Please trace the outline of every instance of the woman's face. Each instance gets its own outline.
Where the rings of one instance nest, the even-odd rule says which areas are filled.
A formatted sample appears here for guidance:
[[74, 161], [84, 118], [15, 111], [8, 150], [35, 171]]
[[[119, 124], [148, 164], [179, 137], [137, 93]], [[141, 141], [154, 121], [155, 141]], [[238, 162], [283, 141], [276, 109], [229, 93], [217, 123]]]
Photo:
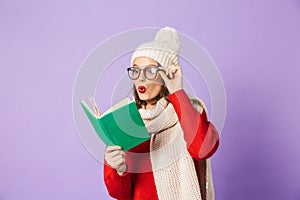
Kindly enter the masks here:
[[[152, 80], [148, 80], [144, 75], [144, 71], [140, 71], [140, 75], [137, 80], [133, 80], [135, 88], [137, 91], [138, 95], [140, 99], [147, 102], [146, 108], [151, 108], [156, 102], [156, 98], [159, 94], [162, 88], [163, 82], [163, 80], [159, 74], [157, 74], [156, 78]], [[152, 65], [158, 66], [158, 63], [152, 59], [145, 57], [139, 57], [135, 59], [133, 63], [133, 67], [141, 69], [143, 69], [147, 66]]]

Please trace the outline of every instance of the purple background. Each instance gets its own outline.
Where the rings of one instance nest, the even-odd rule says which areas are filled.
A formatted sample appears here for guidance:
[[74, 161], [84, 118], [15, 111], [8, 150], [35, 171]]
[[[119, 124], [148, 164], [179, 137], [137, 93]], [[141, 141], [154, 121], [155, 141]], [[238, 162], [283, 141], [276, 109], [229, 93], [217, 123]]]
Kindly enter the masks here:
[[299, 118], [300, 102], [299, 79], [300, 31], [300, 0], [270, 1], [240, 1], [236, 0], [224, 1], [152, 1], [94, 1], [12, 1], [0, 1], [0, 54], [1, 58], [0, 77], [1, 101], [2, 108], [0, 114], [0, 200], [33, 199], [109, 199], [103, 182], [102, 165], [89, 154], [81, 143], [75, 128], [72, 111], [72, 92], [74, 80], [81, 64], [91, 50], [98, 44], [114, 34], [133, 28], [171, 26], [195, 39], [208, 51], [218, 66], [226, 87], [227, 101], [227, 117], [221, 137], [220, 147], [212, 159], [216, 195], [216, 199], [226, 200], [253, 199], [300, 199], [300, 151], [299, 144], [300, 134]]

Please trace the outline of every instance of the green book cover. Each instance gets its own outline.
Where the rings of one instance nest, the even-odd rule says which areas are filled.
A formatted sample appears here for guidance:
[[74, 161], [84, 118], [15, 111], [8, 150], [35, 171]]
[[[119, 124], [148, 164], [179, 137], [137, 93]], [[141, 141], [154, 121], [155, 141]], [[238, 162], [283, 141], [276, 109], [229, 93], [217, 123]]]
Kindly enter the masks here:
[[[115, 108], [114, 107], [102, 115], [98, 114], [99, 115], [95, 114], [85, 102], [86, 101], [81, 101], [80, 103], [88, 118], [93, 127], [100, 138], [107, 146], [116, 145], [121, 146], [123, 150], [128, 150], [144, 142], [150, 138], [150, 136], [145, 126], [138, 110], [134, 101], [129, 102]], [[94, 103], [93, 105], [96, 112], [98, 109]]]

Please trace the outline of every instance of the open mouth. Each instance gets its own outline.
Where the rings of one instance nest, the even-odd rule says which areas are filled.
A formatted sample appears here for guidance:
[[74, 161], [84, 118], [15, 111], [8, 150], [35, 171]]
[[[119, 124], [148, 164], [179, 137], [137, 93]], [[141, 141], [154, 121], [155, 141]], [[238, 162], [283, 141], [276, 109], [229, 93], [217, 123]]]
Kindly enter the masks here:
[[138, 89], [139, 92], [142, 93], [146, 92], [146, 90], [145, 86], [139, 86]]

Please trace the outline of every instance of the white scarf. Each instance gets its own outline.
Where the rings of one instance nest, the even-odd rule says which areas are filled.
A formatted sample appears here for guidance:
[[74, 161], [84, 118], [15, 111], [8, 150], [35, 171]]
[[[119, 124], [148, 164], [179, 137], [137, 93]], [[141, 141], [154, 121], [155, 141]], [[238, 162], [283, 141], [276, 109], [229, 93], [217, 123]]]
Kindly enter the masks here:
[[148, 131], [151, 135], [150, 148], [150, 155], [154, 178], [159, 199], [162, 200], [172, 199], [179, 200], [201, 200], [200, 189], [196, 172], [193, 160], [186, 148], [186, 143], [184, 139], [184, 134], [173, 106], [163, 98], [157, 102], [156, 107], [149, 109], [139, 109], [140, 113]]

